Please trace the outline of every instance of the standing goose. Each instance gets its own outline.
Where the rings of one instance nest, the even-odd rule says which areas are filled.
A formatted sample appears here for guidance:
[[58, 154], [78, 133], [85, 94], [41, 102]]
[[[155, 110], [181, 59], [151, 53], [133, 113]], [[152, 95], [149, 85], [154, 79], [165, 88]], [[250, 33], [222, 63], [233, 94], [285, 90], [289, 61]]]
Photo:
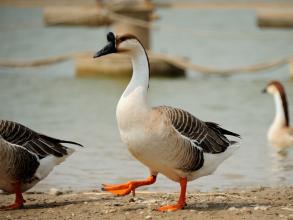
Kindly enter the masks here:
[[16, 196], [14, 204], [1, 208], [4, 209], [17, 209], [22, 207], [25, 202], [23, 198], [22, 193], [33, 187], [36, 184], [47, 176], [53, 169], [57, 165], [64, 161], [66, 157], [73, 153], [73, 149], [63, 146], [62, 143], [73, 144], [83, 146], [74, 142], [56, 139], [36, 132], [18, 123], [10, 121], [0, 120], [0, 189], [1, 189], [9, 193], [15, 193]]
[[290, 127], [289, 122], [289, 115], [288, 104], [285, 90], [281, 83], [278, 81], [271, 81], [262, 92], [267, 93], [273, 95], [275, 102], [275, 107], [276, 111], [274, 120], [268, 131], [268, 134], [267, 134], [269, 142], [274, 146], [283, 149], [289, 146], [293, 146], [293, 127]]
[[149, 82], [149, 63], [147, 55], [141, 43], [135, 36], [128, 34], [116, 36], [111, 32], [107, 36], [108, 44], [101, 50], [96, 53], [94, 58], [103, 56], [112, 53], [127, 53], [131, 58], [133, 68], [133, 72], [131, 80], [121, 97], [117, 106], [116, 113], [120, 134], [123, 142], [127, 145], [130, 152], [135, 158], [148, 167], [150, 171], [150, 175], [147, 179], [138, 181], [131, 181], [124, 184], [112, 185], [103, 185], [103, 190], [110, 192], [116, 195], [126, 195], [140, 186], [153, 184], [156, 180], [157, 174], [161, 173], [172, 180], [180, 183], [181, 191], [179, 199], [176, 205], [163, 206], [158, 209], [160, 211], [174, 211], [185, 207], [187, 182], [212, 173], [218, 166], [223, 161], [230, 155], [235, 148], [230, 146], [237, 142], [228, 140], [225, 135], [231, 135], [236, 137], [240, 137], [238, 134], [225, 130], [215, 123], [211, 122], [203, 122], [184, 110], [167, 106], [163, 106], [152, 108], [148, 105], [147, 98], [147, 94]]

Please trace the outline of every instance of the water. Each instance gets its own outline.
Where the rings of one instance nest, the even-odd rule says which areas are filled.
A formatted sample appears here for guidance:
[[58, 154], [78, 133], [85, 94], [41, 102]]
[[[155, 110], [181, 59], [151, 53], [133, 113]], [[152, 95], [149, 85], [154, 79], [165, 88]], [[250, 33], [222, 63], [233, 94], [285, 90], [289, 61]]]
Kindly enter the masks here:
[[[42, 68], [14, 69], [0, 69], [0, 118], [18, 121], [38, 131], [54, 136], [79, 142], [85, 145], [84, 149], [76, 148], [77, 152], [52, 172], [50, 176], [36, 186], [33, 190], [47, 190], [53, 187], [65, 189], [82, 190], [94, 189], [102, 183], [118, 183], [132, 179], [145, 178], [148, 174], [148, 169], [132, 158], [120, 139], [115, 117], [115, 107], [121, 94], [128, 83], [128, 79], [108, 79], [104, 78], [88, 79], [76, 79], [73, 74], [74, 70], [73, 61], [63, 63]], [[289, 78], [288, 66], [257, 74], [246, 74], [230, 77], [209, 77], [189, 71], [189, 78], [173, 79], [151, 79], [149, 97], [152, 105], [169, 105], [184, 108], [203, 120], [214, 121], [242, 135], [241, 147], [233, 156], [223, 163], [213, 175], [196, 180], [189, 184], [189, 190], [209, 190], [215, 188], [264, 185], [291, 185], [293, 181], [293, 157], [292, 149], [286, 158], [280, 158], [266, 142], [266, 132], [274, 116], [273, 100], [271, 96], [260, 94], [263, 88], [270, 79], [280, 79], [284, 84], [288, 93], [290, 109], [293, 109], [293, 88]], [[261, 31], [254, 26], [254, 12], [249, 10], [226, 11], [218, 10], [159, 10], [158, 14], [163, 18], [157, 23], [165, 27], [172, 25], [185, 29], [176, 33], [162, 29], [153, 33], [153, 47], [155, 51], [189, 57], [194, 63], [219, 67], [234, 67], [282, 57], [293, 53], [293, 31], [283, 30], [269, 30]], [[66, 28], [43, 28], [41, 22], [41, 11], [37, 9], [0, 8], [0, 58], [35, 58], [77, 51], [94, 50], [103, 46], [108, 29]], [[143, 189], [156, 190], [178, 191], [178, 184], [160, 175], [156, 184]]]

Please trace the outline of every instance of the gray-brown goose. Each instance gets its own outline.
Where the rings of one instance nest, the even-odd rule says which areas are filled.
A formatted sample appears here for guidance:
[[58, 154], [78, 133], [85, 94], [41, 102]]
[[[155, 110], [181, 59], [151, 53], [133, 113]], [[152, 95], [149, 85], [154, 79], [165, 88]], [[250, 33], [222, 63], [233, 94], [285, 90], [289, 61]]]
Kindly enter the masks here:
[[264, 92], [273, 95], [275, 103], [275, 111], [276, 111], [274, 120], [269, 129], [267, 135], [268, 141], [275, 147], [279, 148], [279, 150], [281, 150], [287, 147], [292, 146], [293, 146], [293, 127], [290, 127], [289, 116], [289, 112], [287, 98], [286, 94], [285, 89], [281, 83], [278, 81], [274, 80], [270, 82], [269, 82], [263, 91]]
[[17, 209], [23, 207], [25, 200], [23, 199], [22, 192], [25, 192], [47, 176], [53, 169], [57, 165], [64, 161], [66, 157], [73, 153], [74, 149], [63, 146], [62, 143], [72, 144], [81, 146], [83, 146], [75, 142], [56, 139], [36, 132], [18, 123], [4, 120], [0, 120], [0, 189], [1, 189], [9, 193], [15, 193], [16, 196], [14, 204], [1, 208], [4, 209]]
[[137, 187], [154, 183], [159, 172], [171, 179], [180, 183], [181, 191], [179, 199], [176, 205], [164, 206], [159, 208], [160, 211], [172, 211], [181, 209], [185, 206], [186, 190], [187, 182], [203, 176], [211, 174], [218, 166], [222, 162], [236, 149], [235, 141], [229, 140], [225, 135], [240, 137], [239, 135], [224, 129], [215, 123], [201, 121], [186, 111], [178, 108], [163, 106], [153, 108], [148, 105], [147, 98], [147, 94], [149, 82], [149, 64], [147, 55], [141, 43], [135, 36], [128, 34], [117, 36], [110, 32], [107, 36], [108, 44], [102, 49], [96, 53], [95, 57], [100, 57], [112, 53], [127, 53], [131, 57], [133, 69], [132, 78], [126, 89], [119, 100], [116, 111], [118, 126], [122, 140], [128, 147], [131, 154], [138, 160], [149, 168], [150, 172], [150, 177], [145, 180], [133, 181], [124, 184], [112, 185], [104, 185], [103, 190], [108, 191], [116, 195], [125, 195], [135, 191]]

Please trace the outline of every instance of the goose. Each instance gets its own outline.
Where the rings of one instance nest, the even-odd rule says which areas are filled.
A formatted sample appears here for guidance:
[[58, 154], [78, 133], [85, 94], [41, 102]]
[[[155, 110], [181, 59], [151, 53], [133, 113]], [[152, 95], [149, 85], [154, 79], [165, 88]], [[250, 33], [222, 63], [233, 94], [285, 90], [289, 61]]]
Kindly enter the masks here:
[[23, 207], [25, 202], [22, 193], [28, 190], [48, 175], [52, 171], [54, 167], [62, 162], [70, 155], [74, 152], [74, 149], [63, 146], [62, 143], [72, 144], [82, 146], [81, 144], [75, 142], [56, 139], [34, 131], [23, 125], [12, 121], [0, 120], [0, 189], [8, 193], [15, 193], [15, 202], [9, 206], [1, 207], [1, 209], [11, 210], [12, 209], [18, 209]]
[[289, 146], [293, 146], [293, 127], [290, 127], [289, 120], [289, 112], [287, 99], [285, 90], [283, 86], [279, 81], [274, 80], [270, 82], [269, 82], [265, 88], [263, 90], [264, 93], [268, 93], [272, 95], [273, 95], [275, 104], [275, 116], [274, 120], [269, 129], [267, 135], [268, 141], [275, 147], [279, 148], [280, 150], [284, 149]]
[[121, 196], [129, 194], [131, 192], [134, 194], [137, 187], [148, 185], [155, 183], [159, 172], [172, 180], [179, 183], [181, 188], [179, 199], [175, 205], [169, 205], [158, 208], [158, 211], [172, 211], [183, 209], [186, 204], [186, 194], [187, 182], [210, 174], [215, 171], [219, 164], [232, 154], [236, 147], [236, 141], [229, 140], [225, 135], [240, 137], [240, 135], [221, 128], [218, 124], [211, 122], [205, 122], [198, 119], [188, 112], [181, 109], [167, 106], [149, 107], [147, 100], [147, 94], [149, 86], [149, 77], [150, 71], [148, 57], [144, 48], [136, 36], [129, 34], [124, 34], [120, 36], [116, 36], [110, 31], [107, 36], [108, 44], [94, 55], [94, 59], [100, 57], [113, 53], [127, 53], [131, 58], [133, 69], [132, 77], [126, 89], [123, 93], [117, 105], [116, 112], [116, 116], [122, 141], [127, 145], [129, 150], [133, 157], [149, 168], [150, 176], [144, 180], [132, 181], [122, 184], [110, 185], [112, 184], [103, 184], [102, 189], [115, 195]]

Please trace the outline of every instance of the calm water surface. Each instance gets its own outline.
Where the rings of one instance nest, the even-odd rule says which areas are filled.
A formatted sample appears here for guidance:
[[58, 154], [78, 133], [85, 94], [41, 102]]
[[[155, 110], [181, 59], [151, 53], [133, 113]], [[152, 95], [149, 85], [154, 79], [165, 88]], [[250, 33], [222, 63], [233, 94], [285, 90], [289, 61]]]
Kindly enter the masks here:
[[[86, 145], [84, 149], [77, 148], [77, 152], [52, 172], [50, 176], [36, 186], [33, 190], [47, 190], [52, 187], [77, 190], [93, 189], [102, 183], [117, 183], [131, 179], [144, 178], [148, 175], [148, 170], [130, 156], [125, 145], [121, 142], [115, 119], [115, 107], [129, 79], [78, 79], [74, 78], [74, 63], [70, 61], [64, 63], [43, 68], [13, 69], [0, 69], [0, 118], [18, 121], [34, 129], [53, 136], [76, 141]], [[188, 78], [174, 79], [151, 79], [149, 93], [150, 103], [155, 106], [164, 104], [184, 108], [203, 120], [214, 121], [242, 135], [241, 147], [233, 156], [223, 163], [213, 175], [199, 179], [189, 184], [189, 189], [209, 190], [216, 187], [220, 188], [263, 185], [291, 185], [293, 181], [293, 150], [284, 158], [279, 157], [267, 143], [266, 133], [274, 115], [273, 100], [270, 96], [261, 94], [261, 90], [270, 79], [278, 79], [284, 82], [289, 98], [290, 109], [293, 109], [293, 84], [289, 81], [288, 66], [258, 74], [244, 74], [232, 77], [209, 77], [190, 72]], [[195, 63], [223, 68], [240, 66], [282, 57], [293, 53], [293, 31], [281, 30], [259, 30], [254, 23], [254, 12], [249, 10], [230, 11], [226, 10], [159, 10], [161, 20], [157, 23], [165, 27], [172, 25], [182, 28], [177, 33], [163, 29], [153, 33], [153, 50], [187, 57]], [[105, 35], [109, 29], [65, 28], [43, 28], [41, 21], [41, 9], [28, 9], [0, 8], [0, 58], [36, 58], [76, 51], [94, 50], [101, 47], [105, 42]], [[160, 176], [156, 184], [146, 189], [152, 190], [178, 191], [178, 184]]]

